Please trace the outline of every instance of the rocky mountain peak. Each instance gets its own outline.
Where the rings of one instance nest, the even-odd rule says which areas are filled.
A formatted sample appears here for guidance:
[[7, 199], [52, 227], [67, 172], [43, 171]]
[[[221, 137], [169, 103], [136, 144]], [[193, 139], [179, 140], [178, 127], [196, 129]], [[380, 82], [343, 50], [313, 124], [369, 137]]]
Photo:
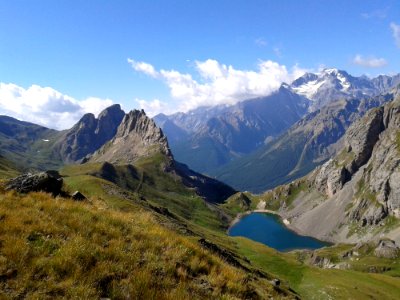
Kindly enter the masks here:
[[132, 163], [141, 157], [153, 155], [157, 153], [160, 153], [172, 159], [172, 155], [168, 145], [167, 140], [162, 131], [151, 118], [147, 117], [143, 110], [133, 110], [124, 116], [118, 128], [114, 137], [106, 144], [93, 154], [93, 156], [89, 159], [92, 161], [102, 162], [106, 161], [112, 163]]
[[115, 135], [116, 131], [116, 126], [118, 126], [125, 115], [125, 112], [120, 108], [122, 107], [118, 104], [109, 107], [104, 110], [99, 114], [97, 127], [95, 131], [96, 134], [103, 137], [107, 141], [111, 139]]
[[97, 125], [97, 121], [93, 113], [87, 113], [82, 116], [82, 117], [78, 122], [77, 124], [79, 128], [88, 127], [96, 126]]
[[120, 104], [115, 104], [105, 109], [99, 114], [98, 119], [101, 120], [102, 118], [109, 117], [115, 117], [122, 114], [124, 115], [125, 114], [123, 110], [121, 108]]
[[91, 113], [86, 114], [69, 130], [64, 133], [64, 134], [55, 145], [55, 152], [59, 153], [63, 161], [69, 163], [78, 161], [98, 149], [113, 137], [116, 133], [118, 127], [125, 113], [121, 109], [120, 105], [114, 105], [107, 108], [100, 113], [98, 119]]

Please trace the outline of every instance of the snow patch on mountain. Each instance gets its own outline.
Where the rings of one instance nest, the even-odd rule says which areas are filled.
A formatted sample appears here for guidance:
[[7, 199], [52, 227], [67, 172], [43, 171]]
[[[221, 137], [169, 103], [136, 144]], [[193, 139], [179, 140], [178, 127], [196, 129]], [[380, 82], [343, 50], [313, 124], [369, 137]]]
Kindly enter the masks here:
[[317, 93], [320, 87], [325, 84], [325, 81], [321, 81], [317, 79], [318, 80], [311, 81], [304, 84], [298, 87], [292, 87], [293, 90], [297, 93], [306, 97], [311, 100], [315, 99], [314, 98], [313, 96]]

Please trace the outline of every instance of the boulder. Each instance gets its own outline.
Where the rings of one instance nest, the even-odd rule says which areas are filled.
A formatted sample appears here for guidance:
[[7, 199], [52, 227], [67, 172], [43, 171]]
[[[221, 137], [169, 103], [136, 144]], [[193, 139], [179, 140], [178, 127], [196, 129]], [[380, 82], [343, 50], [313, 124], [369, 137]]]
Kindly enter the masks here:
[[87, 200], [87, 199], [81, 192], [77, 191], [75, 191], [71, 196], [72, 199], [76, 201], [82, 201]]
[[378, 245], [375, 249], [375, 254], [377, 257], [390, 258], [392, 259], [398, 257], [400, 253], [400, 250], [395, 243], [395, 241], [387, 239], [383, 239], [379, 241]]
[[21, 193], [25, 193], [41, 191], [50, 193], [54, 196], [60, 195], [63, 182], [62, 178], [57, 171], [47, 171], [43, 172], [33, 174], [29, 173], [19, 176], [10, 180], [6, 184], [6, 190], [14, 190]]

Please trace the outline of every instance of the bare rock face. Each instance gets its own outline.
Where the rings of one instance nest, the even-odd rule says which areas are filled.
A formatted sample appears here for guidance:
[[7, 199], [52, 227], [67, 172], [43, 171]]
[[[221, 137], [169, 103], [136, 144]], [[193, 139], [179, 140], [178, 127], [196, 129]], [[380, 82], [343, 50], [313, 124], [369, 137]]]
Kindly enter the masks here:
[[59, 195], [63, 184], [63, 180], [57, 171], [47, 171], [34, 174], [28, 173], [17, 177], [8, 181], [6, 185], [6, 190], [14, 190], [21, 193], [25, 193], [41, 191], [51, 193], [55, 196]]
[[343, 188], [345, 183], [351, 179], [353, 175], [358, 171], [360, 167], [366, 164], [369, 160], [372, 154], [373, 149], [379, 138], [380, 133], [386, 128], [383, 123], [384, 113], [384, 108], [380, 107], [370, 111], [360, 120], [352, 124], [346, 132], [344, 139], [344, 148], [341, 153], [324, 164], [319, 170], [315, 180], [315, 184], [318, 190], [324, 193], [329, 197], [331, 197]]
[[348, 177], [348, 173], [346, 169], [342, 166], [338, 166], [334, 159], [330, 159], [330, 160], [323, 165], [323, 166], [318, 169], [318, 174], [315, 179], [315, 186], [321, 193], [325, 194], [329, 197], [331, 197], [341, 190], [343, 186], [346, 182]]
[[355, 122], [347, 131], [345, 137], [345, 147], [348, 152], [352, 152], [355, 158], [346, 166], [349, 172], [353, 174], [368, 161], [371, 156], [374, 146], [378, 140], [380, 134], [385, 128], [383, 120], [384, 107], [379, 107], [368, 112], [359, 122]]
[[370, 193], [376, 194], [376, 200], [385, 205], [392, 214], [400, 218], [399, 210], [400, 212], [400, 98], [399, 101], [385, 107], [384, 122], [386, 129], [382, 134], [379, 141], [374, 149], [372, 156], [365, 175], [365, 180], [368, 184]]
[[97, 150], [114, 136], [120, 123], [125, 114], [121, 109], [120, 105], [114, 105], [107, 108], [99, 114], [97, 120], [93, 114], [85, 114], [78, 123], [65, 133], [56, 146], [56, 150], [60, 155], [63, 161], [69, 163], [78, 161], [87, 155]]
[[396, 258], [400, 255], [400, 250], [397, 246], [395, 242], [391, 240], [386, 239], [384, 240], [380, 240], [379, 243], [374, 252], [377, 257], [389, 258], [391, 259]]
[[378, 202], [373, 201], [372, 204], [370, 199], [364, 197], [355, 200], [355, 204], [349, 215], [350, 215], [350, 219], [359, 222], [361, 226], [371, 226], [379, 224], [384, 218], [388, 216], [388, 211], [386, 206]]
[[162, 153], [162, 154], [172, 158], [172, 155], [169, 148], [167, 140], [161, 129], [157, 127], [154, 121], [147, 116], [143, 110], [132, 110], [131, 112], [125, 115], [114, 137], [107, 143], [92, 155], [88, 160], [95, 162], [104, 162], [126, 164], [131, 164], [139, 158], [152, 155], [156, 153]]

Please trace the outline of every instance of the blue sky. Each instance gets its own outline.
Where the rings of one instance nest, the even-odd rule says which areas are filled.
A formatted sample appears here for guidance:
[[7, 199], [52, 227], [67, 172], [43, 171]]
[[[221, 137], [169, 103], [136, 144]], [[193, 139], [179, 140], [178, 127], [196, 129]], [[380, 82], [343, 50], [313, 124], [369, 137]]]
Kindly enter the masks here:
[[[400, 3], [396, 1], [324, 1], [320, 0], [308, 1], [215, 0], [211, 1], [104, 1], [42, 0], [36, 1], [0, 0], [0, 80], [3, 84], [0, 90], [0, 113], [5, 113], [57, 128], [68, 127], [81, 113], [91, 111], [95, 112], [112, 102], [122, 104], [125, 109], [143, 107], [152, 112], [186, 110], [200, 105], [227, 102], [232, 103], [257, 93], [267, 93], [276, 88], [277, 81], [288, 81], [305, 70], [317, 71], [321, 66], [343, 68], [353, 75], [371, 75], [400, 73]], [[243, 91], [233, 88], [232, 84], [258, 87]], [[50, 107], [58, 107], [52, 116], [46, 112]], [[214, 84], [219, 76], [232, 76]], [[153, 67], [155, 72], [149, 74], [148, 67]], [[266, 87], [258, 86], [267, 80]]]

